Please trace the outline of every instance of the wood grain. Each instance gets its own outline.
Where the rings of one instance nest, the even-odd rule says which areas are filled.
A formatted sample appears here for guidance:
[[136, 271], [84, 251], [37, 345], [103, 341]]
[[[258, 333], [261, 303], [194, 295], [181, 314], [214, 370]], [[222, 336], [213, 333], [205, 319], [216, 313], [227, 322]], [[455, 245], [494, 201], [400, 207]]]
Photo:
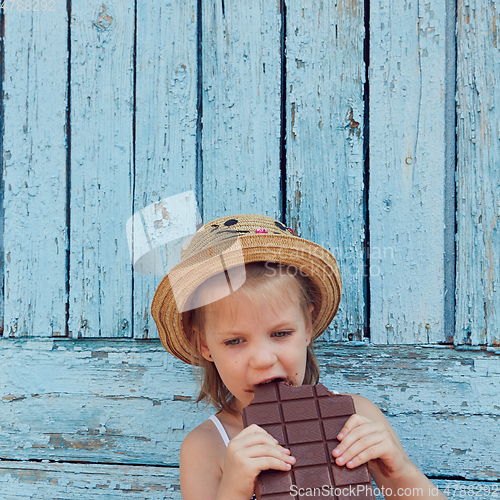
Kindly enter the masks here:
[[133, 77], [134, 19], [134, 6], [123, 0], [112, 0], [105, 3], [95, 0], [83, 3], [74, 3], [72, 7], [71, 34], [71, 184], [69, 332], [71, 337], [130, 337], [132, 333], [132, 269], [127, 243], [125, 225], [132, 212]]
[[331, 250], [338, 260], [343, 280], [343, 297], [338, 315], [326, 337], [338, 340], [352, 335], [360, 341], [363, 337], [366, 324], [365, 281], [365, 225], [363, 199], [364, 193], [363, 177], [364, 173], [363, 143], [364, 113], [363, 90], [365, 71], [363, 56], [364, 34], [364, 6], [362, 1], [331, 1], [317, 3], [287, 2], [286, 79], [287, 220], [298, 235], [316, 242]]
[[[365, 4], [359, 0], [328, 0], [311, 6], [291, 0], [286, 2], [201, 2], [200, 21], [195, 0], [152, 4], [145, 0], [71, 3], [71, 18], [59, 2], [55, 12], [3, 11], [3, 263], [5, 337], [0, 340], [0, 494], [10, 498], [181, 498], [177, 472], [179, 447], [186, 434], [214, 411], [195, 407], [196, 381], [191, 368], [171, 358], [157, 341], [23, 339], [61, 336], [145, 339], [157, 336], [148, 308], [159, 278], [133, 275], [124, 225], [132, 214], [168, 196], [196, 188], [204, 211], [204, 220], [235, 212], [265, 213], [287, 220], [298, 234], [329, 247], [337, 257], [344, 278], [344, 301], [326, 340], [361, 339], [368, 319], [375, 344], [417, 343], [426, 345], [444, 341], [445, 0], [378, 0], [370, 3], [370, 54], [364, 54]], [[451, 348], [377, 347], [356, 344], [317, 344], [323, 381], [329, 388], [363, 395], [374, 401], [390, 420], [410, 457], [426, 474], [444, 478], [464, 477], [458, 484], [478, 488], [500, 480], [497, 436], [500, 410], [498, 349], [460, 350]], [[457, 300], [455, 344], [499, 344], [498, 4], [491, 0], [459, 0], [457, 4]], [[364, 123], [365, 55], [369, 57], [369, 123]], [[286, 157], [280, 166], [282, 105], [286, 115]], [[363, 157], [364, 132], [369, 131], [369, 157]], [[442, 490], [458, 481], [435, 480]], [[369, 276], [363, 276], [367, 252], [370, 258]], [[286, 177], [286, 193], [279, 190], [282, 175]], [[198, 46], [198, 22], [202, 22], [201, 47]], [[369, 167], [369, 186], [364, 183], [364, 168]], [[364, 287], [369, 278], [371, 308]], [[198, 83], [202, 85], [202, 102], [197, 102]], [[286, 55], [279, 39], [286, 32]], [[66, 304], [69, 302], [69, 324], [66, 326]], [[286, 196], [286, 210], [282, 213], [282, 196]]]
[[43, 500], [51, 498], [66, 500], [92, 500], [96, 499], [119, 500], [125, 498], [135, 500], [161, 500], [166, 499], [181, 500], [178, 468], [146, 466], [126, 466], [102, 464], [81, 464], [18, 462], [0, 461], [0, 487], [3, 495], [10, 500], [26, 499]]
[[[211, 408], [196, 408], [197, 384], [191, 368], [166, 353], [158, 341], [116, 341], [111, 345], [105, 341], [39, 340], [24, 341], [3, 339], [0, 343], [0, 378], [2, 390], [0, 401], [0, 458], [4, 460], [46, 460], [160, 466], [177, 464], [180, 444], [187, 433], [214, 412]], [[499, 480], [500, 464], [493, 436], [500, 431], [498, 422], [500, 374], [498, 353], [486, 351], [464, 351], [452, 349], [432, 349], [409, 347], [348, 346], [320, 342], [317, 347], [323, 383], [333, 390], [364, 395], [378, 405], [394, 427], [411, 459], [427, 474], [443, 477], [459, 476], [472, 480]]]
[[[136, 133], [134, 182], [134, 213], [138, 213], [147, 206], [174, 195], [195, 189], [196, 180], [197, 58], [197, 1], [159, 3], [140, 0], [137, 5], [136, 103]], [[150, 306], [155, 291], [163, 275], [151, 276], [133, 273], [133, 337], [138, 338], [158, 338], [158, 333], [150, 312]], [[158, 224], [164, 223], [159, 216]]]
[[445, 46], [446, 12], [444, 0], [418, 0], [414, 2], [402, 2], [398, 0], [379, 0], [370, 4], [370, 64], [369, 77], [370, 99], [369, 219], [370, 229], [370, 326], [373, 333], [371, 339], [375, 344], [435, 343], [446, 340], [444, 330], [444, 191], [445, 169]]
[[4, 120], [2, 190], [3, 208], [4, 335], [18, 337], [35, 335], [42, 336], [65, 336], [67, 234], [66, 229], [66, 162], [65, 139], [67, 63], [67, 18], [65, 10], [58, 8], [53, 12], [45, 11], [17, 10], [17, 4], [8, 3], [3, 14], [5, 21], [3, 103]]
[[279, 162], [281, 78], [280, 53], [280, 38], [281, 20], [278, 3], [259, 0], [254, 2], [202, 2], [203, 129], [202, 134], [203, 164], [203, 218], [205, 223], [219, 216], [243, 213], [259, 213], [280, 217], [280, 166]]
[[500, 70], [499, 37], [500, 11], [496, 2], [487, 0], [461, 1], [457, 3], [457, 216], [456, 332], [454, 343], [500, 345], [500, 296], [499, 281], [500, 237], [498, 227], [500, 212], [500, 184], [498, 180], [498, 167], [500, 159], [500, 145], [498, 140], [500, 132], [497, 103], [500, 97], [498, 78]]
[[[77, 464], [0, 461], [0, 483], [3, 493], [13, 500], [32, 498], [38, 499], [53, 498], [83, 500], [103, 499], [110, 500], [122, 500], [124, 496], [131, 499], [167, 500], [181, 500], [178, 468], [146, 466], [122, 466], [103, 464]], [[458, 480], [433, 479], [432, 482], [449, 498], [491, 500], [495, 491], [498, 497], [498, 483]], [[376, 495], [377, 500], [383, 500], [383, 495]]]

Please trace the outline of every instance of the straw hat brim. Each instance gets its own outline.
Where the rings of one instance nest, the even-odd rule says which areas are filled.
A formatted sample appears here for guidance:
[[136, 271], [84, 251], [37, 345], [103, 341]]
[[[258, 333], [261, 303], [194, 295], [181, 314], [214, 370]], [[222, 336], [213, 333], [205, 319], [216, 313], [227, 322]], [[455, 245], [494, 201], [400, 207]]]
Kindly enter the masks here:
[[[192, 364], [192, 346], [183, 323], [182, 313], [192, 293], [205, 281], [218, 273], [241, 265], [243, 259], [245, 264], [256, 262], [273, 262], [294, 267], [309, 276], [317, 288], [319, 297], [313, 313], [313, 340], [324, 332], [338, 311], [341, 295], [342, 281], [335, 257], [323, 247], [307, 240], [294, 236], [285, 236], [277, 234], [252, 234], [239, 236], [237, 247], [224, 252], [222, 262], [219, 255], [207, 256], [194, 255], [189, 259], [178, 264], [162, 279], [154, 296], [151, 307], [152, 316], [158, 328], [160, 340], [167, 351], [186, 363]], [[194, 360], [199, 361], [195, 354]]]

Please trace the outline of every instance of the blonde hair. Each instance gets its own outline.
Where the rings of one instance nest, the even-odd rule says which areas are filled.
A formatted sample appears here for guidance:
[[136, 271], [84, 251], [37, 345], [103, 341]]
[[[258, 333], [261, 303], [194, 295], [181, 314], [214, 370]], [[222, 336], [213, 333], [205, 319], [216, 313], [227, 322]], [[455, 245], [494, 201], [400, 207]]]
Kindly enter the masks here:
[[[312, 328], [312, 323], [315, 316], [315, 309], [310, 314], [310, 305], [315, 306], [317, 299], [318, 290], [310, 278], [293, 267], [271, 262], [257, 262], [245, 265], [246, 278], [242, 286], [235, 293], [240, 293], [252, 302], [263, 299], [267, 302], [275, 296], [277, 292], [290, 294], [290, 289], [295, 289], [306, 324]], [[193, 331], [194, 326], [203, 335], [206, 318], [207, 305], [191, 310], [188, 316], [186, 325], [188, 329], [187, 333], [192, 345], [192, 366], [200, 366], [202, 382], [201, 390], [196, 402], [206, 401], [208, 406], [210, 402], [219, 410], [225, 410], [233, 414], [237, 413], [234, 407], [234, 397], [226, 387], [221, 378], [214, 363], [206, 360], [201, 356], [201, 339]], [[319, 379], [319, 367], [313, 348], [314, 343], [310, 342], [307, 348], [306, 366], [303, 384], [315, 385]], [[221, 280], [226, 281], [226, 277], [222, 273], [211, 278], [204, 283], [194, 292], [193, 296], [200, 295], [206, 292], [210, 286]], [[195, 354], [200, 361], [195, 362]]]

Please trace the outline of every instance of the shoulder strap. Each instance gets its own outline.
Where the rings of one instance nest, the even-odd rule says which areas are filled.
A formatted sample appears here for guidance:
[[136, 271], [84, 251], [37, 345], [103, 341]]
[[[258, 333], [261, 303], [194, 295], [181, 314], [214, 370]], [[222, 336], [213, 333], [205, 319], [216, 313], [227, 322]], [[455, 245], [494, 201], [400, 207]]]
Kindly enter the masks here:
[[229, 438], [226, 431], [223, 426], [219, 419], [214, 415], [213, 415], [209, 417], [212, 422], [214, 423], [218, 430], [223, 440], [226, 448], [229, 442]]

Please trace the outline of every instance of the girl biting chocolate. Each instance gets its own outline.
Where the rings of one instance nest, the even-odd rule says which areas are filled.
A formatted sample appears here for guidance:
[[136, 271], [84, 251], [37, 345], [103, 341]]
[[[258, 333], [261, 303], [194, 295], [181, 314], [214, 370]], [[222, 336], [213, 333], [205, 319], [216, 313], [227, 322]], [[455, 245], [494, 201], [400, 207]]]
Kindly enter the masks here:
[[[194, 235], [180, 262], [162, 280], [153, 298], [152, 311], [162, 343], [169, 352], [181, 360], [201, 369], [203, 381], [198, 401], [206, 400], [217, 408], [218, 413], [191, 431], [183, 442], [180, 455], [181, 492], [184, 500], [248, 500], [253, 496], [257, 475], [269, 469], [288, 471], [295, 465], [295, 457], [262, 428], [254, 424], [244, 429], [241, 411], [252, 402], [256, 388], [271, 381], [282, 380], [293, 386], [318, 384], [319, 368], [313, 349], [313, 341], [323, 333], [337, 313], [341, 295], [341, 276], [334, 256], [321, 246], [296, 236], [279, 221], [262, 215], [240, 215], [220, 218], [206, 224]], [[447, 498], [441, 493], [431, 495], [436, 489], [426, 476], [410, 461], [392, 427], [380, 410], [368, 399], [352, 393], [356, 413], [350, 417], [336, 437], [340, 444], [331, 452], [335, 464], [351, 469], [366, 463], [378, 487], [393, 494], [385, 498], [402, 498], [396, 491], [423, 491], [417, 498]], [[297, 498], [292, 490], [287, 498]]]

